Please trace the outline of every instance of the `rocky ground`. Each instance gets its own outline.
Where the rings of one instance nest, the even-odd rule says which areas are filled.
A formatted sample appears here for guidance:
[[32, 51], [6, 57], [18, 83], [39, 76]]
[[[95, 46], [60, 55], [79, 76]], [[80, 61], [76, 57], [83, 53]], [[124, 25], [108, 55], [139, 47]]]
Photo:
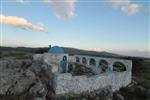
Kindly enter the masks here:
[[46, 96], [48, 91], [47, 85], [49, 84], [49, 72], [47, 65], [40, 62], [31, 61], [33, 60], [31, 59], [25, 59], [21, 60], [10, 58], [0, 59], [0, 90], [1, 100], [27, 100], [31, 99], [40, 100], [45, 99]]
[[86, 67], [82, 65], [76, 63], [74, 64], [69, 64], [69, 73], [70, 73], [74, 76], [84, 75], [89, 76], [96, 75], [96, 73], [89, 68]]

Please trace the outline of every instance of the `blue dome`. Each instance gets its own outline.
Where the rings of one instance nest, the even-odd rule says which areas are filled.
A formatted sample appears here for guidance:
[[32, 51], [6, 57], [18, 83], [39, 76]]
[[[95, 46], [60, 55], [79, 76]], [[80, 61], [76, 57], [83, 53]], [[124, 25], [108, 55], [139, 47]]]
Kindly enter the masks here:
[[64, 51], [61, 47], [57, 46], [54, 46], [48, 50], [48, 53], [52, 53], [57, 54], [64, 53]]

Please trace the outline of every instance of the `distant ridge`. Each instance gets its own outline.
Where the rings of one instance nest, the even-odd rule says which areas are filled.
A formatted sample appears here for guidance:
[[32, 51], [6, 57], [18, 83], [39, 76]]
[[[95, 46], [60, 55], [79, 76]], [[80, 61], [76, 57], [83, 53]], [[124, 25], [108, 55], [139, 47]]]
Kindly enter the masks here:
[[[143, 59], [141, 60], [145, 59], [149, 59], [150, 58], [139, 57], [135, 57], [122, 55], [108, 52], [104, 51], [100, 52], [96, 51], [91, 51], [74, 48], [68, 47], [62, 47], [64, 50], [64, 52], [69, 54], [70, 55], [76, 55], [74, 54], [79, 55], [86, 55], [90, 56], [103, 57], [119, 58], [124, 59], [135, 59], [139, 60]], [[9, 53], [7, 52], [16, 53], [20, 52], [23, 53], [41, 53], [48, 52], [48, 48], [50, 47], [31, 48], [33, 47], [6, 47], [2, 46], [4, 47], [0, 47], [0, 56], [3, 52], [7, 53], [5, 52]]]
[[137, 57], [122, 55], [114, 53], [112, 53], [104, 51], [99, 52], [97, 51], [92, 51], [84, 50], [75, 48], [65, 47], [61, 47], [64, 49], [65, 53], [69, 53], [71, 55], [77, 54], [78, 55], [85, 55], [90, 56], [103, 57], [107, 57], [111, 58], [109, 57], [114, 58], [126, 59], [133, 60], [133, 59], [136, 60], [150, 60], [150, 58], [142, 57]]
[[111, 53], [104, 51], [100, 52], [96, 51], [91, 51], [78, 49], [74, 48], [64, 47], [63, 48], [65, 52], [65, 53], [69, 53], [69, 54], [73, 55], [77, 54], [75, 55], [82, 55], [95, 56], [108, 57], [118, 58], [127, 57], [125, 56], [113, 53]]

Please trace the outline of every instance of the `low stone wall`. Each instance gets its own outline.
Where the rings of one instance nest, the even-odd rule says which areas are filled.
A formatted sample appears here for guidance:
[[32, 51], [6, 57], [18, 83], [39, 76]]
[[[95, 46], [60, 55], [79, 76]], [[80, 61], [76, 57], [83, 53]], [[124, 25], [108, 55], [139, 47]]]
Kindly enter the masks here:
[[64, 56], [66, 56], [68, 60], [68, 54], [53, 54], [49, 53], [45, 53], [43, 54], [34, 54], [33, 56], [33, 60], [38, 61], [42, 61], [50, 65], [51, 64], [55, 64], [59, 65], [61, 60], [62, 60]]
[[114, 91], [118, 90], [122, 87], [124, 87], [128, 85], [131, 81], [131, 72], [114, 72], [116, 73], [112, 73], [108, 74], [106, 73], [93, 76], [89, 77], [85, 76], [72, 76], [72, 75], [68, 73], [64, 74], [58, 74], [58, 73], [54, 75], [53, 88], [55, 92], [55, 94], [59, 95], [68, 94], [80, 94], [84, 92], [89, 92], [100, 89], [100, 88], [104, 88], [108, 86], [110, 86], [112, 87], [112, 91]]

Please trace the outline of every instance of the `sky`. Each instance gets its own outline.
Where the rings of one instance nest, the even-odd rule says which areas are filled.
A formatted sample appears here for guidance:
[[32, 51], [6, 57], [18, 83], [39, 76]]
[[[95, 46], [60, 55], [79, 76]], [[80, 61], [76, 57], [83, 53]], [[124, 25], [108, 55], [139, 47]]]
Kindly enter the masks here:
[[67, 47], [71, 47], [88, 50], [101, 51], [105, 51], [127, 55], [131, 56], [135, 56], [150, 57], [150, 4], [149, 0], [0, 0], [1, 8], [0, 16], [1, 34], [1, 46], [10, 46], [14, 47], [18, 46], [33, 47], [46, 47], [51, 44], [52, 46], [57, 45]]

